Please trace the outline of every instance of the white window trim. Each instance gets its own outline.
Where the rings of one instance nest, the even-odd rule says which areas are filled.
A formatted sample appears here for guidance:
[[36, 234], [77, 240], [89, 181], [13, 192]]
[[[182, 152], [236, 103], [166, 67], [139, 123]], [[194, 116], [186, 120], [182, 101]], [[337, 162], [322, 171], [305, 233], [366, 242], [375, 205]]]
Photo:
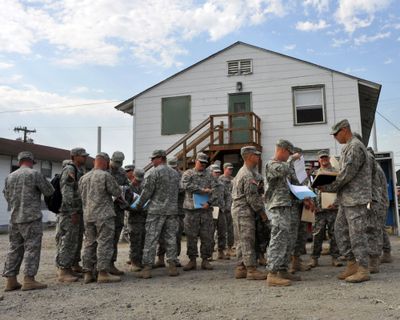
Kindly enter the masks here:
[[[302, 86], [292, 87], [292, 98], [293, 108], [294, 124], [295, 126], [299, 126], [319, 124], [325, 124], [327, 123], [326, 114], [326, 108], [325, 89], [325, 85], [310, 85], [308, 86]], [[313, 89], [320, 89], [322, 105], [296, 105], [295, 96], [296, 89], [297, 90], [311, 90]], [[322, 110], [323, 120], [321, 121], [314, 122], [298, 123], [297, 118], [297, 110], [301, 110], [320, 109], [321, 106]]]

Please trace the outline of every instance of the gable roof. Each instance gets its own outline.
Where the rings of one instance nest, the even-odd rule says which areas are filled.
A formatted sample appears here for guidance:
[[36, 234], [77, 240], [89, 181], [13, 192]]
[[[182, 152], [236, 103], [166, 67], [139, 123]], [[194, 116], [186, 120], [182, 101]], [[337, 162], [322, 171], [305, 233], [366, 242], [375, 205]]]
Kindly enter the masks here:
[[248, 47], [266, 52], [290, 59], [298, 62], [305, 63], [310, 65], [327, 71], [336, 73], [357, 80], [368, 87], [372, 87], [380, 91], [381, 85], [377, 83], [354, 76], [349, 74], [325, 67], [317, 64], [293, 57], [280, 53], [260, 47], [243, 42], [237, 41], [231, 45], [215, 53], [180, 71], [150, 87], [119, 104], [115, 107], [116, 109], [127, 113], [132, 114], [132, 104], [135, 99], [140, 96], [149, 91], [170, 80], [178, 76], [212, 58], [234, 47], [239, 45], [243, 45]]

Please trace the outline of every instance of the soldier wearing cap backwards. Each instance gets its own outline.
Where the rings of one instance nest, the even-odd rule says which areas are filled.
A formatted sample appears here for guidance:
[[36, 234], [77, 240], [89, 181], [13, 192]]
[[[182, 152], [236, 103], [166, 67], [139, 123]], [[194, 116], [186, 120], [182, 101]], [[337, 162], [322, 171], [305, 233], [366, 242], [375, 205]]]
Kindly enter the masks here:
[[263, 280], [267, 278], [267, 273], [257, 270], [257, 265], [255, 245], [256, 227], [256, 215], [259, 215], [263, 221], [267, 220], [263, 199], [259, 192], [258, 188], [257, 175], [255, 171], [260, 159], [261, 153], [252, 146], [248, 146], [241, 149], [241, 155], [244, 161], [244, 164], [233, 181], [232, 196], [232, 214], [237, 236], [238, 234], [237, 256], [238, 260], [235, 272], [235, 278], [240, 279], [245, 278], [249, 280]]
[[[206, 168], [208, 162], [208, 158], [206, 154], [199, 152], [196, 157], [195, 168], [184, 171], [181, 181], [181, 186], [185, 191], [185, 197], [183, 206], [185, 214], [184, 224], [184, 228], [187, 239], [187, 254], [190, 260], [188, 264], [184, 266], [183, 271], [195, 270], [197, 268], [196, 259], [198, 256], [198, 249], [197, 244], [199, 235], [201, 240], [200, 252], [202, 260], [201, 268], [205, 270], [212, 270], [213, 268], [208, 260], [212, 257], [213, 247], [213, 219], [211, 206], [217, 203], [217, 199], [214, 191], [217, 185], [215, 180]], [[202, 208], [195, 208], [193, 197], [194, 194], [201, 194], [209, 196], [209, 200], [202, 204]]]
[[111, 267], [114, 250], [113, 243], [115, 232], [115, 213], [112, 197], [120, 197], [121, 190], [117, 182], [108, 171], [109, 163], [110, 159], [107, 153], [99, 152], [96, 156], [93, 170], [83, 176], [79, 182], [79, 190], [81, 195], [83, 207], [83, 213], [85, 228], [85, 234], [83, 256], [84, 282], [89, 283], [95, 281], [94, 275], [96, 267], [98, 273], [97, 282], [101, 283], [114, 282], [120, 281], [120, 277], [109, 274]]
[[140, 198], [130, 207], [133, 209], [141, 209], [148, 203], [146, 223], [145, 227], [146, 231], [142, 262], [144, 267], [140, 276], [144, 279], [151, 278], [151, 270], [155, 260], [157, 245], [160, 238], [164, 239], [166, 246], [167, 261], [169, 265], [168, 274], [171, 276], [178, 276], [178, 272], [176, 267], [177, 255], [177, 247], [176, 238], [179, 225], [178, 222], [178, 204], [179, 182], [179, 174], [173, 169], [167, 166], [166, 159], [166, 152], [163, 150], [156, 150], [152, 152], [151, 160], [154, 168], [146, 178]]
[[[110, 273], [114, 275], [122, 275], [124, 272], [116, 268], [115, 263], [117, 259], [118, 251], [118, 245], [123, 227], [124, 227], [124, 214], [126, 207], [126, 203], [120, 200], [122, 198], [118, 198], [114, 201], [115, 219], [115, 228], [114, 249], [114, 253], [112, 257], [112, 262], [111, 266]], [[119, 186], [129, 186], [129, 181], [125, 171], [122, 167], [123, 162], [125, 158], [124, 154], [119, 151], [115, 151], [112, 156], [109, 167], [109, 171], [111, 175], [115, 178]]]
[[348, 120], [346, 119], [334, 125], [331, 133], [340, 144], [344, 144], [341, 154], [340, 161], [340, 170], [335, 182], [329, 185], [323, 186], [319, 188], [322, 192], [337, 192], [339, 208], [335, 224], [335, 234], [341, 254], [347, 258], [347, 268], [337, 277], [348, 282], [361, 282], [370, 280], [370, 274], [368, 268], [368, 240], [366, 231], [367, 223], [367, 205], [371, 200], [372, 196], [371, 185], [371, 172], [370, 163], [368, 159], [368, 153], [362, 142], [353, 136]]
[[232, 185], [233, 175], [232, 177], [233, 169], [233, 165], [230, 163], [225, 163], [223, 167], [224, 170], [222, 175], [219, 177], [220, 181], [224, 184], [225, 188], [225, 207], [223, 211], [223, 214], [225, 217], [226, 222], [227, 242], [226, 244], [228, 248], [226, 255], [230, 257], [234, 257], [236, 255], [233, 249], [235, 239], [234, 236], [234, 232], [232, 216], [231, 212], [232, 198]]
[[[321, 196], [321, 192], [318, 192], [318, 196], [316, 200], [315, 221], [313, 228], [313, 244], [310, 265], [313, 268], [318, 266], [318, 260], [321, 254], [323, 243], [327, 229], [330, 242], [330, 254], [332, 258], [332, 266], [338, 267], [344, 265], [338, 259], [340, 255], [335, 237], [334, 226], [337, 214], [337, 204], [332, 204], [327, 208], [322, 208]], [[337, 170], [331, 165], [329, 152], [325, 150], [318, 151], [318, 155], [320, 167], [316, 174], [323, 172], [337, 172]]]
[[23, 258], [25, 263], [24, 280], [21, 290], [27, 290], [42, 289], [48, 286], [36, 281], [35, 279], [39, 266], [43, 231], [42, 226], [41, 195], [49, 196], [53, 194], [54, 189], [44, 176], [37, 171], [33, 169], [34, 159], [32, 152], [23, 151], [18, 154], [18, 159], [20, 168], [8, 175], [5, 181], [4, 195], [11, 210], [11, 216], [9, 228], [9, 247], [2, 276], [7, 278], [5, 291], [17, 290], [21, 288], [21, 284], [16, 280]]
[[83, 218], [82, 203], [78, 188], [78, 181], [83, 175], [83, 166], [85, 165], [88, 154], [84, 148], [78, 148], [71, 149], [71, 159], [64, 167], [61, 173], [60, 182], [60, 188], [62, 196], [62, 201], [59, 214], [57, 216], [56, 238], [57, 248], [57, 252], [55, 261], [58, 268], [58, 282], [73, 282], [79, 280], [73, 273], [73, 268], [77, 271], [83, 272], [79, 265], [83, 236]]

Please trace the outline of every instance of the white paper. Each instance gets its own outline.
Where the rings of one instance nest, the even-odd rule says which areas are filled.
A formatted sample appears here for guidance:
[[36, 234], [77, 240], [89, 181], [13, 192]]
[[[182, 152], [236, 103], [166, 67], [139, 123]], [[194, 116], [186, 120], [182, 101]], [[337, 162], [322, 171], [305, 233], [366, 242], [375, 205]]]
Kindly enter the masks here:
[[216, 206], [212, 207], [213, 209], [213, 219], [217, 220], [219, 216], [219, 207], [214, 207]]
[[305, 161], [303, 156], [301, 156], [301, 158], [295, 161], [294, 162], [294, 167], [297, 179], [298, 179], [299, 183], [303, 183], [306, 178], [307, 178], [307, 174], [305, 168]]
[[288, 180], [287, 182], [289, 187], [291, 191], [299, 200], [303, 200], [306, 198], [315, 198], [316, 196], [316, 194], [310, 189], [306, 186], [302, 186], [292, 185]]
[[321, 192], [321, 208], [324, 209], [328, 209], [330, 205], [333, 205], [335, 201], [337, 196], [336, 193], [333, 193]]

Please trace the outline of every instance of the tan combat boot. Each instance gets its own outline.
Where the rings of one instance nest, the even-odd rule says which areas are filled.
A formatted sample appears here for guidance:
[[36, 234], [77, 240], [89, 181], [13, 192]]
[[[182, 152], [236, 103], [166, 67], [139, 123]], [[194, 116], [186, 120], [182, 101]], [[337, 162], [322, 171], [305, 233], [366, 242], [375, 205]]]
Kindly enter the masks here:
[[84, 284], [88, 284], [96, 281], [94, 277], [92, 272], [84, 272], [84, 279], [83, 277]]
[[266, 273], [268, 272], [264, 272], [257, 269], [256, 266], [248, 266], [247, 269], [247, 275], [246, 279], [249, 280], [263, 280], [267, 279], [268, 274]]
[[113, 275], [109, 273], [106, 271], [99, 271], [97, 278], [97, 283], [107, 283], [120, 282], [121, 280], [122, 279], [118, 276]]
[[71, 269], [59, 268], [58, 271], [58, 282], [63, 282], [70, 283], [78, 281], [78, 277], [72, 275], [72, 271]]
[[201, 269], [206, 270], [211, 270], [215, 269], [213, 267], [207, 259], [203, 259], [201, 265]]
[[13, 277], [7, 277], [7, 280], [6, 285], [4, 291], [6, 292], [15, 290], [19, 290], [22, 286], [17, 280], [17, 277], [15, 276], [11, 276]]
[[336, 258], [332, 257], [332, 266], [336, 267], [340, 267], [344, 265], [342, 261], [341, 261]]
[[319, 265], [318, 262], [318, 258], [312, 257], [309, 263], [307, 264], [312, 268], [314, 268], [318, 266]]
[[347, 262], [346, 269], [336, 277], [340, 280], [344, 280], [348, 277], [356, 273], [358, 269], [358, 265], [356, 261], [354, 260]]
[[83, 269], [82, 268], [79, 264], [78, 262], [76, 265], [72, 266], [72, 268], [71, 268], [74, 273], [81, 273], [79, 274], [83, 273]]
[[142, 270], [141, 266], [140, 265], [135, 263], [136, 262], [131, 261], [130, 266], [131, 264], [130, 271], [133, 272], [138, 272]]
[[238, 265], [237, 267], [236, 265], [235, 272], [235, 278], [238, 279], [243, 279], [247, 277], [247, 270], [245, 266], [243, 265]]
[[35, 290], [43, 289], [47, 288], [47, 285], [36, 281], [34, 277], [26, 276], [24, 277], [24, 281], [21, 289], [22, 291]]
[[145, 265], [142, 270], [141, 272], [141, 276], [143, 279], [147, 279], [152, 278], [151, 271], [152, 267], [148, 265]]
[[184, 271], [196, 270], [197, 268], [196, 259], [194, 258], [195, 259], [190, 259], [190, 260], [183, 268]]
[[165, 261], [164, 259], [164, 255], [160, 255], [157, 260], [153, 267], [154, 268], [162, 268], [166, 267]]
[[234, 247], [228, 247], [227, 254], [228, 255], [231, 257], [235, 257], [236, 256], [236, 252], [235, 251], [233, 248]]
[[224, 250], [218, 250], [218, 257], [216, 257], [220, 260], [230, 260], [230, 257], [224, 253]]
[[274, 287], [281, 286], [289, 286], [291, 285], [291, 281], [287, 279], [281, 278], [283, 277], [276, 272], [269, 272], [268, 274], [267, 281], [266, 281], [268, 286]]
[[367, 267], [359, 266], [357, 270], [357, 272], [350, 276], [345, 279], [346, 282], [355, 283], [363, 282], [365, 281], [369, 281], [370, 279], [370, 273]]
[[381, 257], [380, 260], [381, 263], [392, 263], [393, 261], [393, 259], [390, 252], [384, 252]]
[[292, 274], [287, 271], [279, 271], [278, 274], [278, 276], [284, 279], [286, 279], [292, 281], [302, 281], [302, 278], [300, 276], [293, 274]]
[[180, 275], [179, 274], [179, 273], [177, 269], [176, 264], [172, 262], [173, 263], [169, 263], [168, 268], [168, 275], [172, 277]]
[[379, 273], [379, 256], [370, 256], [369, 259], [369, 264], [368, 269], [371, 274]]
[[258, 264], [261, 266], [265, 266], [267, 265], [267, 261], [263, 253], [258, 259]]
[[113, 263], [112, 262], [110, 268], [109, 272], [111, 275], [115, 275], [119, 276], [124, 274], [124, 272], [116, 268], [115, 264]]

